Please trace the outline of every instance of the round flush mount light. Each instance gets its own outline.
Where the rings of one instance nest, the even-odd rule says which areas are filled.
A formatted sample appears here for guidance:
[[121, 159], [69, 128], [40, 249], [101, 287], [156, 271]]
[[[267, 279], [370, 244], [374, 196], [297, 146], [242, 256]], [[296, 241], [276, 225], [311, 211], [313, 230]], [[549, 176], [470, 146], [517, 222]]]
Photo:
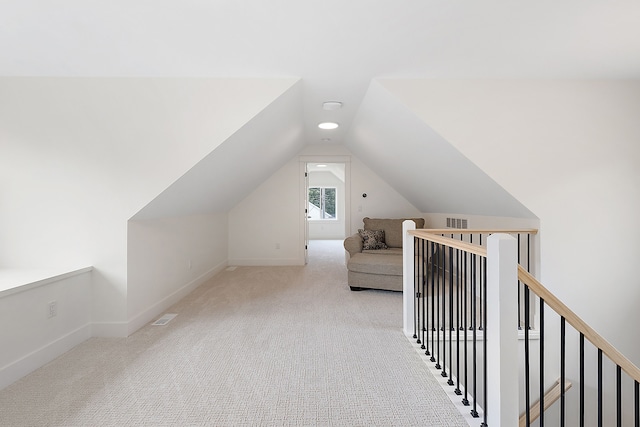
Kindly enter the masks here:
[[318, 124], [318, 127], [321, 129], [327, 130], [331, 130], [335, 129], [339, 127], [339, 124], [334, 122], [323, 122]]

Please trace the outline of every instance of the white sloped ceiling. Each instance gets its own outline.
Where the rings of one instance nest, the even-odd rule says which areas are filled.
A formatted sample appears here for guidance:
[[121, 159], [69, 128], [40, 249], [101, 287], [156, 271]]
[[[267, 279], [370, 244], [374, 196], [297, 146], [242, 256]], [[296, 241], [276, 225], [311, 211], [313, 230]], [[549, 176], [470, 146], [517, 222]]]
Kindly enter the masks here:
[[137, 220], [187, 215], [227, 212], [305, 146], [303, 135], [302, 105], [302, 92], [300, 80], [216, 148], [130, 219]]
[[377, 81], [373, 80], [352, 125], [345, 144], [353, 153], [384, 179], [397, 191], [421, 211], [427, 213], [460, 213], [476, 215], [535, 218], [535, 215], [462, 154], [401, 102], [392, 95]]

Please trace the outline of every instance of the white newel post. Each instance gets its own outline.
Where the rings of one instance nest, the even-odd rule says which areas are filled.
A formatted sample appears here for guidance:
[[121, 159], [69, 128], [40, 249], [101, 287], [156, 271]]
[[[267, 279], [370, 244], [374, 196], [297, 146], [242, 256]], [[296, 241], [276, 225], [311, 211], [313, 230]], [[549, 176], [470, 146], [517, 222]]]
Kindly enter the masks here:
[[487, 422], [489, 426], [517, 426], [519, 421], [518, 396], [518, 362], [517, 299], [517, 240], [511, 236], [506, 234], [493, 234], [487, 240], [487, 315], [485, 336], [487, 341]]
[[414, 300], [415, 296], [414, 285], [414, 237], [407, 232], [416, 229], [415, 222], [411, 220], [407, 220], [403, 222], [403, 309], [403, 330], [406, 335], [412, 336], [414, 331]]

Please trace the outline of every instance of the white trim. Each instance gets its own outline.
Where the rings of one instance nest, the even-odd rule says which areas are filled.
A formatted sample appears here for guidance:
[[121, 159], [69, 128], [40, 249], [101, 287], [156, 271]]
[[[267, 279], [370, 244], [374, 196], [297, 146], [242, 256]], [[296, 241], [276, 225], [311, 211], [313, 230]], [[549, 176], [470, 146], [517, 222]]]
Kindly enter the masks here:
[[[345, 167], [344, 209], [345, 221], [345, 238], [351, 236], [351, 159], [352, 155], [299, 155], [298, 159], [301, 171], [300, 185], [302, 197], [301, 200], [304, 205], [306, 199], [305, 193], [306, 191], [306, 184], [304, 174], [306, 170], [305, 165], [308, 163], [344, 163]], [[305, 229], [307, 221], [302, 214], [301, 216], [302, 219], [300, 229], [302, 242], [300, 247], [304, 248], [305, 242]], [[302, 209], [307, 208], [303, 205]]]
[[416, 295], [415, 286], [415, 271], [414, 264], [415, 254], [414, 237], [408, 232], [416, 229], [416, 225], [414, 221], [406, 220], [402, 222], [403, 244], [403, 330], [405, 335], [413, 335], [412, 331], [415, 327], [415, 308], [414, 303]]
[[93, 322], [91, 325], [91, 337], [98, 337], [121, 338], [127, 337], [128, 327], [128, 322]]
[[487, 413], [487, 425], [517, 425], [519, 420], [518, 357], [519, 351], [517, 339], [518, 331], [513, 325], [517, 325], [518, 319], [517, 305], [512, 303], [517, 300], [517, 287], [513, 285], [518, 283], [517, 262], [517, 240], [509, 234], [498, 233], [487, 237], [487, 259], [486, 306], [494, 308], [485, 312], [486, 324], [486, 357], [485, 364], [487, 372], [491, 374], [491, 380], [486, 385], [485, 403], [489, 409]]
[[14, 361], [0, 369], [0, 390], [46, 364], [90, 338], [91, 338], [92, 328], [92, 324], [86, 324], [68, 333]]
[[304, 258], [266, 258], [262, 259], [258, 258], [244, 258], [242, 259], [233, 259], [229, 260], [229, 265], [240, 266], [292, 266], [305, 265]]
[[305, 163], [344, 163], [346, 164], [351, 162], [351, 155], [301, 155], [299, 157], [299, 161]]
[[127, 335], [130, 335], [153, 320], [165, 310], [181, 300], [202, 284], [226, 268], [228, 264], [226, 261], [217, 265], [180, 288], [140, 313], [134, 316], [126, 323], [127, 327]]
[[[14, 285], [9, 285], [1, 286], [5, 289], [0, 290], [0, 298], [37, 288], [43, 286], [75, 276], [93, 271], [93, 266], [89, 266], [60, 274], [53, 274], [44, 272], [40, 273], [35, 271], [25, 270], [23, 274], [25, 277], [29, 277], [28, 283], [21, 283]], [[4, 271], [0, 270], [0, 277], [2, 277]], [[35, 280], [32, 279], [37, 276], [42, 277]]]

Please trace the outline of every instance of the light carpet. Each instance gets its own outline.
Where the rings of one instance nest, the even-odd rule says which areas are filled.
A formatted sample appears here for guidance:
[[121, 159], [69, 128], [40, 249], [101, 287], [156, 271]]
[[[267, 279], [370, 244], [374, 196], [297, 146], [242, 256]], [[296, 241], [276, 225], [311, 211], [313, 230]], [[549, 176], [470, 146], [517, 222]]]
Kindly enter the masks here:
[[0, 392], [0, 426], [6, 426], [425, 426], [468, 426], [401, 331], [402, 293], [382, 291], [351, 292], [347, 285], [342, 242], [313, 241], [310, 249], [310, 263], [303, 267], [243, 267], [220, 273], [167, 311], [179, 315], [165, 326], [146, 326], [128, 338], [93, 338]]

